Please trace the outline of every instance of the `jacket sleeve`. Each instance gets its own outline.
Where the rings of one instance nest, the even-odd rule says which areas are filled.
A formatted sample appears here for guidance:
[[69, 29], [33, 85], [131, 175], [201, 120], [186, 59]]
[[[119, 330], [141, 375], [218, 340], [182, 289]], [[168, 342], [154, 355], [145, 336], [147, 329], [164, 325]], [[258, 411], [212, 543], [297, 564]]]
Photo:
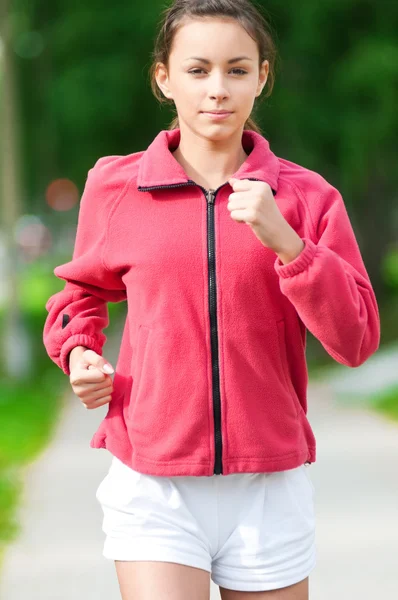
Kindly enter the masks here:
[[51, 296], [46, 303], [47, 316], [45, 321], [43, 333], [43, 342], [49, 357], [62, 369], [65, 374], [70, 375], [69, 364], [69, 353], [75, 347], [81, 345], [91, 349], [100, 354], [107, 339], [103, 331], [109, 324], [109, 316], [107, 302], [119, 302], [126, 299], [126, 290], [120, 274], [109, 269], [105, 263], [104, 252], [107, 239], [109, 213], [119, 191], [117, 187], [106, 181], [102, 169], [108, 157], [98, 159], [93, 168], [89, 170], [85, 187], [80, 203], [77, 228], [72, 260], [55, 268], [54, 273], [57, 277], [66, 281], [64, 289]]
[[312, 207], [312, 220], [313, 240], [308, 237], [303, 238], [305, 247], [297, 258], [284, 265], [278, 257], [275, 262], [275, 267], [280, 279], [280, 290], [292, 302], [305, 326], [321, 343], [327, 352], [338, 362], [350, 367], [360, 366], [378, 349], [380, 340], [380, 323], [377, 302], [355, 236], [343, 199], [337, 189], [328, 184], [327, 189], [318, 198]]

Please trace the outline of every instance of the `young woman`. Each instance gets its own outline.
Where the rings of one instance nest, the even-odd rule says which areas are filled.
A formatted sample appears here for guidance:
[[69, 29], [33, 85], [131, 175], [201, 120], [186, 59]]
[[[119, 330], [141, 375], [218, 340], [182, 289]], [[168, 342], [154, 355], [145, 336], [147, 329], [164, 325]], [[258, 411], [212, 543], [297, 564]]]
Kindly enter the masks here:
[[[275, 155], [250, 118], [255, 101], [274, 80], [275, 48], [266, 22], [249, 0], [176, 0], [164, 15], [154, 55], [152, 82], [157, 97], [174, 103], [178, 117], [169, 130], [160, 131], [147, 150], [125, 156], [101, 157], [89, 173], [81, 203], [73, 259], [55, 269], [55, 274], [66, 281], [65, 289], [49, 298], [43, 339], [50, 357], [69, 376], [74, 392], [90, 410], [109, 403], [108, 412], [91, 442], [93, 448], [107, 448], [113, 456], [112, 466], [96, 492], [104, 513], [105, 557], [114, 560], [123, 600], [208, 600], [211, 575], [224, 600], [264, 599], [307, 600], [308, 578], [316, 563], [314, 489], [306, 467], [316, 459], [315, 438], [307, 418], [305, 340], [308, 328], [336, 361], [352, 367], [360, 366], [379, 346], [379, 316], [375, 297], [340, 193], [319, 174]], [[107, 303], [128, 300], [128, 312], [114, 376], [102, 353], [108, 321]]]

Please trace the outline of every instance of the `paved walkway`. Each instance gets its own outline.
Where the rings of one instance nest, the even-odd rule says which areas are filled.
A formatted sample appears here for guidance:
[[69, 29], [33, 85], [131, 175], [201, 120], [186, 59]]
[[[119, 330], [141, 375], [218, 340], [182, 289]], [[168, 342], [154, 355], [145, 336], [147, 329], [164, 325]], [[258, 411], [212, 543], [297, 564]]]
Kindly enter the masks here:
[[[365, 410], [346, 408], [331, 400], [329, 387], [317, 383], [311, 387], [309, 398], [309, 418], [317, 437], [318, 457], [310, 471], [316, 490], [318, 564], [310, 579], [310, 600], [369, 600], [398, 597], [398, 427]], [[102, 512], [95, 498], [96, 488], [108, 469], [112, 456], [105, 450], [93, 450], [88, 445], [92, 435], [106, 411], [106, 407], [93, 411], [85, 411], [76, 397], [72, 395], [66, 404], [64, 416], [52, 444], [27, 472], [25, 496], [20, 512], [22, 536], [10, 549], [5, 558], [0, 597], [5, 600], [118, 600], [120, 596], [113, 562], [102, 557], [103, 534], [101, 528]], [[212, 584], [212, 600], [219, 599], [218, 588]], [[112, 361], [112, 353], [106, 349], [105, 355]]]
[[334, 362], [334, 369], [329, 369], [325, 376], [325, 380], [329, 385], [332, 392], [342, 399], [348, 398], [351, 403], [357, 402], [362, 403], [364, 398], [366, 399], [374, 396], [381, 391], [384, 392], [392, 388], [398, 388], [398, 343], [394, 343], [382, 348], [369, 358], [367, 362], [359, 369], [346, 369]]

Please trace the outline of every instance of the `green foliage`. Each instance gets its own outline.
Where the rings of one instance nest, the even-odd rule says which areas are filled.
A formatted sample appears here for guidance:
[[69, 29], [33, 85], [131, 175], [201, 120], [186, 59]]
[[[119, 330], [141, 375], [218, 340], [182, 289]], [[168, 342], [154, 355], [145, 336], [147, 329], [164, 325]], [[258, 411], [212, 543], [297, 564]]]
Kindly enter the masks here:
[[[390, 219], [398, 181], [397, 159], [398, 91], [398, 4], [389, 1], [333, 0], [302, 2], [271, 0], [257, 1], [271, 21], [279, 53], [276, 83], [272, 97], [258, 105], [257, 115], [275, 153], [319, 172], [342, 191], [369, 271], [379, 296], [389, 291], [384, 285], [380, 268], [387, 246], [397, 235], [395, 220]], [[103, 2], [77, 4], [58, 0], [50, 5], [34, 0], [28, 5], [22, 0], [15, 0], [16, 46], [20, 45], [20, 36], [34, 30], [43, 37], [44, 51], [29, 59], [21, 57], [18, 61], [26, 171], [27, 200], [40, 212], [49, 212], [44, 200], [45, 187], [54, 177], [69, 177], [82, 188], [88, 170], [101, 155], [129, 153], [144, 149], [160, 129], [167, 127], [172, 114], [170, 108], [158, 106], [150, 90], [148, 73], [160, 12], [169, 2], [154, 0], [149, 4], [117, 3], [117, 7]], [[59, 215], [60, 219], [73, 221], [76, 216], [72, 210], [70, 215]]]
[[[46, 353], [42, 341], [43, 314], [36, 312], [34, 304], [31, 313], [24, 313], [24, 320], [31, 332], [34, 343], [34, 377], [28, 377], [23, 374], [16, 380], [7, 379], [3, 375], [0, 379], [0, 410], [1, 414], [0, 425], [0, 561], [2, 547], [17, 536], [20, 528], [14, 514], [22, 491], [22, 468], [32, 462], [46, 446], [51, 436], [61, 408], [62, 383], [66, 381], [64, 374], [51, 362]], [[0, 319], [5, 318], [4, 313]]]
[[22, 483], [19, 471], [11, 466], [6, 469], [0, 469], [0, 567], [6, 544], [13, 540], [19, 532], [19, 526], [15, 518], [15, 508], [18, 498], [22, 491]]
[[392, 247], [386, 254], [383, 261], [382, 267], [382, 271], [385, 282], [388, 286], [397, 292], [398, 290], [398, 247]]
[[[2, 548], [19, 534], [19, 527], [16, 512], [22, 491], [22, 476], [23, 468], [35, 460], [46, 447], [54, 433], [62, 407], [63, 396], [68, 392], [69, 386], [68, 378], [54, 364], [47, 355], [42, 339], [43, 328], [47, 313], [44, 307], [50, 295], [63, 288], [65, 282], [55, 277], [52, 273], [53, 266], [44, 262], [33, 263], [21, 273], [20, 282], [22, 317], [33, 344], [33, 376], [22, 373], [15, 381], [0, 375], [0, 564], [2, 556]], [[108, 304], [111, 323], [124, 314], [125, 308], [124, 303]], [[6, 316], [3, 309], [0, 313], [0, 327], [3, 323]]]
[[60, 408], [60, 385], [61, 381], [67, 382], [65, 376], [55, 368], [49, 368], [44, 356], [41, 356], [40, 362], [36, 361], [35, 369], [36, 373], [35, 377], [27, 379], [23, 378], [16, 382], [2, 379], [1, 383], [0, 402], [2, 418], [0, 422], [0, 469], [6, 465], [15, 464], [21, 465], [34, 459], [47, 440]]
[[373, 406], [388, 418], [394, 421], [398, 421], [398, 388], [392, 388], [386, 392], [378, 395], [373, 401]]

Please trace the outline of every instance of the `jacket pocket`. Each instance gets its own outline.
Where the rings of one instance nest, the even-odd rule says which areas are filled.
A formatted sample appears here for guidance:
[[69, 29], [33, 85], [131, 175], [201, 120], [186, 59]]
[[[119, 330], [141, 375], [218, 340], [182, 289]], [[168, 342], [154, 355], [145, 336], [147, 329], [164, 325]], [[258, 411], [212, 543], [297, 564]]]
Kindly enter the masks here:
[[151, 329], [141, 324], [138, 331], [135, 351], [132, 360], [132, 385], [130, 395], [130, 404], [128, 412], [131, 420], [133, 420], [135, 410], [139, 401], [141, 383], [145, 374], [147, 361], [150, 360], [148, 349], [149, 345], [149, 340], [151, 333]]
[[209, 419], [207, 364], [207, 351], [204, 347], [203, 338], [194, 328], [177, 326], [173, 323], [155, 323], [139, 328], [132, 340], [131, 370], [133, 382], [129, 399], [126, 396], [127, 430], [135, 455], [142, 458], [148, 464], [192, 464], [201, 463], [208, 464], [210, 428]]
[[279, 347], [280, 352], [279, 353], [281, 368], [283, 374], [285, 385], [287, 390], [290, 394], [295, 407], [296, 413], [298, 417], [300, 413], [302, 408], [293, 385], [290, 374], [288, 364], [286, 342], [286, 333], [285, 320], [283, 319], [276, 323], [278, 335]]

